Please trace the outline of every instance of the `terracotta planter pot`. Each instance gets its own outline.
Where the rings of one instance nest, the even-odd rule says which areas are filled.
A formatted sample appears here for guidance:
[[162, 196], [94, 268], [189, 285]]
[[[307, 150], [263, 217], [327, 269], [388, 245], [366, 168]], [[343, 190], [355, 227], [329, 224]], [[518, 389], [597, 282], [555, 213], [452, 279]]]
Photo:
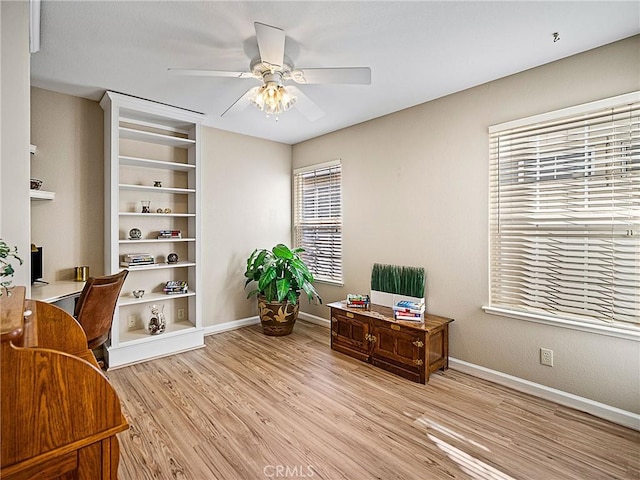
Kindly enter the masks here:
[[298, 316], [299, 308], [299, 300], [296, 304], [292, 304], [287, 301], [281, 302], [274, 301], [269, 303], [264, 296], [258, 296], [258, 308], [264, 334], [271, 336], [280, 336], [289, 335], [292, 331]]

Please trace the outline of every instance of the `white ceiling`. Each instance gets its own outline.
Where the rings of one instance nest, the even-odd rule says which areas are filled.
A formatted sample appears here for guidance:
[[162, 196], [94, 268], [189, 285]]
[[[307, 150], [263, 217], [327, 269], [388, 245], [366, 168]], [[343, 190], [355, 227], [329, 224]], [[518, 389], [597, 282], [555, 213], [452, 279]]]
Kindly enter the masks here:
[[[108, 89], [205, 113], [205, 124], [217, 128], [292, 144], [399, 110], [640, 33], [640, 1], [470, 2], [439, 1], [417, 2], [320, 2], [298, 1], [274, 2], [108, 1], [42, 1], [41, 50], [31, 56], [31, 77], [33, 86], [96, 100]], [[248, 79], [169, 76], [168, 67], [248, 71], [250, 60], [258, 54], [253, 21], [280, 27], [286, 32], [286, 53], [297, 67], [325, 67], [370, 66], [373, 73], [371, 86], [317, 85], [299, 86], [326, 114], [312, 123], [294, 109], [282, 115], [277, 123], [250, 105], [238, 114], [221, 118], [220, 114], [257, 81]], [[561, 41], [554, 43], [552, 33], [559, 32]]]

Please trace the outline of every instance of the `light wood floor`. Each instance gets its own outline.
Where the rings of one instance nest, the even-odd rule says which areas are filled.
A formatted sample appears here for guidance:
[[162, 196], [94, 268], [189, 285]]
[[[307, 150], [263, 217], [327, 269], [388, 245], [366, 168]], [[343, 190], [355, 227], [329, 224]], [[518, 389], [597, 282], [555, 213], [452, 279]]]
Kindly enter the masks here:
[[206, 348], [109, 372], [109, 376], [121, 398], [131, 429], [119, 435], [121, 445], [120, 480], [164, 479], [225, 480], [249, 480], [285, 478], [365, 480], [420, 479], [640, 479], [640, 433], [452, 370], [432, 375], [429, 385], [415, 384], [330, 350], [328, 329], [299, 321], [292, 335], [280, 338], [263, 336], [259, 325], [208, 337]]

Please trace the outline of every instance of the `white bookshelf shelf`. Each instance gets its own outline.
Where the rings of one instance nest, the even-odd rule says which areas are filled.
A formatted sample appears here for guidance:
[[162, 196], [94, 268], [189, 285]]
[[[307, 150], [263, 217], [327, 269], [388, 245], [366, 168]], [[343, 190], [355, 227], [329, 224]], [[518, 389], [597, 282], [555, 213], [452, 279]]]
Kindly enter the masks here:
[[143, 191], [150, 192], [168, 193], [181, 194], [188, 194], [195, 193], [195, 189], [184, 188], [164, 187], [158, 187], [143, 185], [123, 184], [119, 184], [119, 188], [123, 190]]
[[29, 195], [32, 200], [54, 200], [55, 198], [55, 192], [45, 191], [41, 190], [37, 190], [31, 189]]
[[125, 347], [139, 343], [153, 342], [161, 338], [165, 338], [185, 333], [190, 330], [196, 330], [194, 324], [189, 321], [182, 321], [178, 322], [170, 323], [166, 324], [166, 329], [164, 333], [157, 335], [150, 335], [148, 331], [143, 328], [129, 331], [121, 335], [120, 346]]
[[196, 262], [183, 261], [172, 263], [173, 264], [165, 263], [157, 263], [139, 266], [135, 266], [121, 267], [123, 269], [127, 269], [131, 272], [135, 272], [149, 270], [173, 269], [176, 268], [192, 267], [196, 265]]
[[119, 240], [119, 244], [129, 244], [152, 243], [163, 243], [186, 242], [193, 242], [197, 240], [194, 238], [173, 238], [169, 239], [138, 239], [134, 240], [130, 239], [123, 239]]
[[169, 146], [183, 148], [187, 148], [192, 146], [196, 143], [194, 139], [185, 138], [133, 129], [124, 127], [120, 127], [119, 130], [120, 138]]
[[135, 167], [153, 168], [165, 170], [184, 171], [191, 171], [195, 170], [196, 166], [191, 164], [173, 162], [169, 162], [156, 160], [143, 158], [126, 156], [119, 156], [120, 165], [137, 166]]
[[169, 295], [162, 293], [157, 293], [153, 292], [145, 294], [142, 298], [136, 298], [131, 294], [121, 295], [118, 301], [118, 306], [124, 306], [148, 303], [157, 303], [165, 301], [194, 296], [196, 292], [190, 291], [186, 293], [180, 294], [173, 294]]
[[189, 213], [152, 213], [130, 212], [119, 212], [119, 216], [130, 216], [153, 217], [195, 217], [197, 214]]

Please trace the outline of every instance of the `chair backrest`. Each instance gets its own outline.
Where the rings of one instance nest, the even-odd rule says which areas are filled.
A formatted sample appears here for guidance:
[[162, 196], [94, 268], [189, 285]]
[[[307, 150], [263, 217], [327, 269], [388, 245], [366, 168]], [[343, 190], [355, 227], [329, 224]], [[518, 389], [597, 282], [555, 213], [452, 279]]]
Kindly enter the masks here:
[[118, 298], [129, 270], [125, 270], [115, 275], [99, 277], [90, 277], [86, 283], [75, 307], [74, 316], [83, 328], [87, 337], [89, 349], [95, 349], [101, 345], [108, 339]]

